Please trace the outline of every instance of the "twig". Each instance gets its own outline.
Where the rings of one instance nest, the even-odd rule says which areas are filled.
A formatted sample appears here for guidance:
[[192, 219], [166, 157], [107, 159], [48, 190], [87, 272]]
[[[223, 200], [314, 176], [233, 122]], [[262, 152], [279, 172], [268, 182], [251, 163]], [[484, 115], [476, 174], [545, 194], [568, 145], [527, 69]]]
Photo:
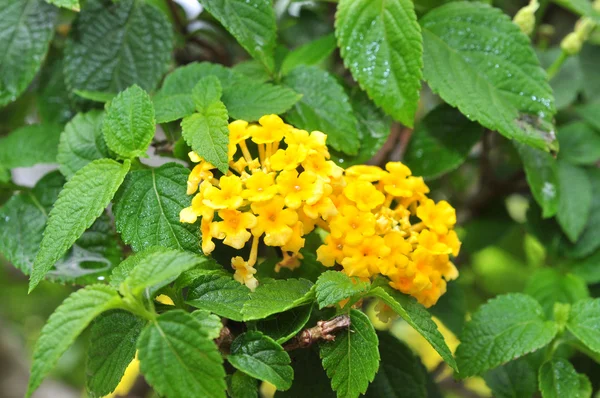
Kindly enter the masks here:
[[337, 332], [343, 329], [347, 329], [350, 325], [351, 321], [348, 315], [342, 315], [327, 321], [318, 321], [316, 326], [304, 330], [283, 347], [287, 352], [299, 348], [305, 348], [310, 346], [314, 343], [319, 340], [333, 341]]
[[234, 337], [231, 331], [227, 326], [222, 326], [219, 336], [214, 341], [221, 351], [228, 354], [230, 350], [231, 345], [234, 339]]

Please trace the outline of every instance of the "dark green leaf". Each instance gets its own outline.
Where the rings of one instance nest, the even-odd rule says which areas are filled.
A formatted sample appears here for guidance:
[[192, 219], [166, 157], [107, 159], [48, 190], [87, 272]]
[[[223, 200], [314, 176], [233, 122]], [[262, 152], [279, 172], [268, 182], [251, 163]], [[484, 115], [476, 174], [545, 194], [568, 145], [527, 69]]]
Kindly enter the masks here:
[[207, 272], [203, 275], [199, 275], [189, 289], [186, 303], [194, 307], [210, 311], [218, 315], [232, 320], [239, 321], [243, 320], [242, 310], [244, 303], [248, 300], [250, 291], [247, 287], [234, 280], [230, 274], [222, 271]]
[[329, 57], [336, 47], [336, 39], [334, 34], [330, 34], [310, 42], [299, 47], [287, 54], [283, 61], [280, 73], [285, 75], [295, 68], [301, 65], [305, 65], [310, 66], [319, 64]]
[[320, 308], [337, 304], [342, 300], [346, 299], [365, 292], [370, 288], [370, 284], [354, 277], [350, 277], [343, 273], [338, 271], [328, 271], [320, 275], [317, 281], [315, 287], [317, 301]]
[[556, 358], [543, 364], [539, 371], [539, 387], [543, 398], [579, 398], [580, 379], [575, 369], [568, 360], [561, 358]]
[[[573, 274], [578, 276], [584, 280], [589, 284], [594, 284], [600, 282], [600, 250], [594, 253], [588, 257], [578, 260], [573, 260], [571, 267]], [[1, 215], [0, 220], [1, 222]]]
[[326, 373], [323, 369], [318, 353], [315, 349], [308, 348], [290, 351], [290, 356], [292, 360], [292, 366], [294, 370], [294, 381], [290, 389], [282, 392], [276, 391], [275, 398], [302, 398], [306, 397], [317, 398], [335, 398], [336, 394], [331, 389], [330, 381]]
[[567, 236], [572, 242], [576, 242], [583, 232], [589, 217], [592, 200], [592, 187], [585, 169], [573, 165], [565, 161], [558, 161], [559, 191], [559, 206], [556, 217], [559, 224]]
[[588, 104], [581, 106], [577, 108], [577, 112], [585, 121], [587, 123], [591, 126], [598, 131], [600, 131], [600, 114], [599, 116], [600, 108], [600, 102], [593, 102]]
[[231, 398], [258, 398], [258, 391], [257, 380], [250, 376], [238, 370], [239, 371], [234, 372], [228, 380], [228, 393]]
[[42, 122], [47, 123], [57, 123], [64, 124], [74, 116], [73, 101], [64, 81], [63, 62], [62, 58], [52, 60], [48, 60], [47, 64], [42, 70], [39, 78], [40, 82], [40, 86], [37, 93], [36, 104]]
[[247, 82], [240, 81], [238, 86], [230, 88], [224, 92], [223, 99], [230, 117], [234, 119], [239, 119], [249, 121], [255, 121], [264, 115], [273, 114], [281, 114], [287, 111], [303, 97], [287, 87], [258, 82], [254, 83], [249, 81]]
[[466, 320], [467, 312], [467, 302], [465, 293], [462, 287], [459, 283], [456, 282], [447, 284], [447, 290], [446, 292], [430, 310], [431, 314], [436, 317], [453, 333], [458, 337], [461, 333]]
[[262, 319], [273, 314], [283, 312], [296, 307], [312, 302], [314, 298], [313, 284], [309, 281], [304, 279], [289, 279], [285, 280], [274, 280], [261, 283], [254, 292], [250, 295], [250, 299], [245, 303], [242, 311], [244, 316], [244, 320], [251, 320]]
[[278, 344], [283, 344], [302, 330], [309, 320], [312, 312], [312, 305], [305, 305], [272, 316], [256, 322], [256, 327], [259, 331], [275, 340]]
[[[578, 57], [568, 57], [559, 70], [550, 81], [550, 85], [554, 93], [555, 103], [556, 108], [560, 110], [575, 102], [579, 93], [584, 85], [583, 74], [582, 74]], [[547, 69], [560, 55], [562, 51], [560, 48], [552, 48], [552, 49], [537, 53], [542, 67]], [[562, 145], [560, 148], [562, 152]]]
[[202, 328], [206, 333], [209, 339], [216, 339], [220, 334], [221, 330], [223, 327], [221, 320], [217, 315], [213, 314], [206, 310], [196, 310], [191, 313], [192, 317], [193, 316], [202, 324]]
[[595, 21], [596, 23], [600, 23], [600, 11], [598, 11], [590, 0], [555, 0], [555, 2], [582, 16], [588, 17]]
[[61, 129], [59, 125], [49, 124], [36, 124], [22, 127], [14, 131], [6, 137], [0, 138], [0, 165], [5, 168], [9, 169], [19, 167], [28, 167], [40, 163], [55, 163], [57, 154]]
[[600, 133], [596, 131], [587, 124], [582, 122], [575, 122], [562, 126], [558, 130], [558, 137], [560, 148], [558, 156], [559, 160], [565, 160], [573, 164], [582, 165], [590, 165], [596, 163], [600, 158]]
[[582, 235], [573, 249], [572, 254], [574, 257], [581, 258], [591, 254], [600, 247], [600, 169], [590, 169], [588, 172], [588, 178], [592, 185], [592, 202], [589, 219]]
[[530, 187], [534, 198], [543, 210], [543, 217], [548, 218], [553, 216], [557, 213], [559, 206], [559, 191], [558, 168], [555, 160], [549, 153], [521, 144], [515, 144], [523, 163], [528, 183]]
[[583, 86], [583, 92], [587, 100], [593, 100], [600, 99], [600, 77], [597, 72], [597, 66], [600, 62], [600, 46], [589, 43], [585, 43], [579, 55], [579, 61], [583, 76], [583, 80], [585, 83]]
[[494, 397], [499, 398], [531, 398], [537, 390], [537, 373], [535, 368], [528, 362], [526, 358], [520, 358], [503, 365], [487, 372], [484, 376], [487, 385], [492, 391]]

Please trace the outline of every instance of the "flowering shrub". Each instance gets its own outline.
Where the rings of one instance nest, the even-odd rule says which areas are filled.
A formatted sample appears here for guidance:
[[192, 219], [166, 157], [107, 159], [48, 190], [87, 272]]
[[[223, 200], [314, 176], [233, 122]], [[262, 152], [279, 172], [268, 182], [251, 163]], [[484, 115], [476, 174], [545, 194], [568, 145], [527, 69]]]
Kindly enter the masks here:
[[[600, 0], [489, 2], [402, 0], [200, 0], [201, 7], [193, 0], [0, 0], [0, 302], [0, 337], [16, 335], [0, 355], [12, 377], [0, 377], [0, 396], [57, 395], [47, 377], [84, 389], [89, 397], [156, 396], [171, 398], [400, 397], [598, 397], [600, 345], [600, 71]], [[10, 362], [13, 351], [31, 359], [31, 373], [17, 378], [24, 357]], [[83, 350], [77, 340], [81, 335], [90, 341]], [[58, 360], [74, 344], [67, 361]]]

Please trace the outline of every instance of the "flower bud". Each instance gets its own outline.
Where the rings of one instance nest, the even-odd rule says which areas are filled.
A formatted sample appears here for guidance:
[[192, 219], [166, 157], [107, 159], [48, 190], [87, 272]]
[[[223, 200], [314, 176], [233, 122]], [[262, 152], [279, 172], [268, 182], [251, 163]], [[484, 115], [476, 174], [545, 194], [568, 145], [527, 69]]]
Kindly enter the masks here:
[[574, 55], [579, 53], [582, 47], [583, 41], [579, 35], [575, 32], [571, 32], [562, 40], [560, 45], [562, 50], [569, 55]]
[[524, 33], [529, 36], [532, 33], [535, 26], [535, 13], [539, 7], [537, 0], [532, 0], [530, 4], [520, 9], [514, 17], [513, 21], [520, 29]]

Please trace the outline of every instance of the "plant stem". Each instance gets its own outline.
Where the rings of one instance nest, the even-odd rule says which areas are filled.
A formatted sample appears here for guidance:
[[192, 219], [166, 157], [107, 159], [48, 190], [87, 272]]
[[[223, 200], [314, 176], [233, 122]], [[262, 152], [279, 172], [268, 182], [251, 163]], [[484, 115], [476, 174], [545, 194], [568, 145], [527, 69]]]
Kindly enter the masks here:
[[569, 55], [564, 51], [561, 51], [561, 53], [559, 56], [554, 62], [547, 70], [548, 80], [551, 80], [558, 72], [562, 66], [564, 62], [568, 59]]

